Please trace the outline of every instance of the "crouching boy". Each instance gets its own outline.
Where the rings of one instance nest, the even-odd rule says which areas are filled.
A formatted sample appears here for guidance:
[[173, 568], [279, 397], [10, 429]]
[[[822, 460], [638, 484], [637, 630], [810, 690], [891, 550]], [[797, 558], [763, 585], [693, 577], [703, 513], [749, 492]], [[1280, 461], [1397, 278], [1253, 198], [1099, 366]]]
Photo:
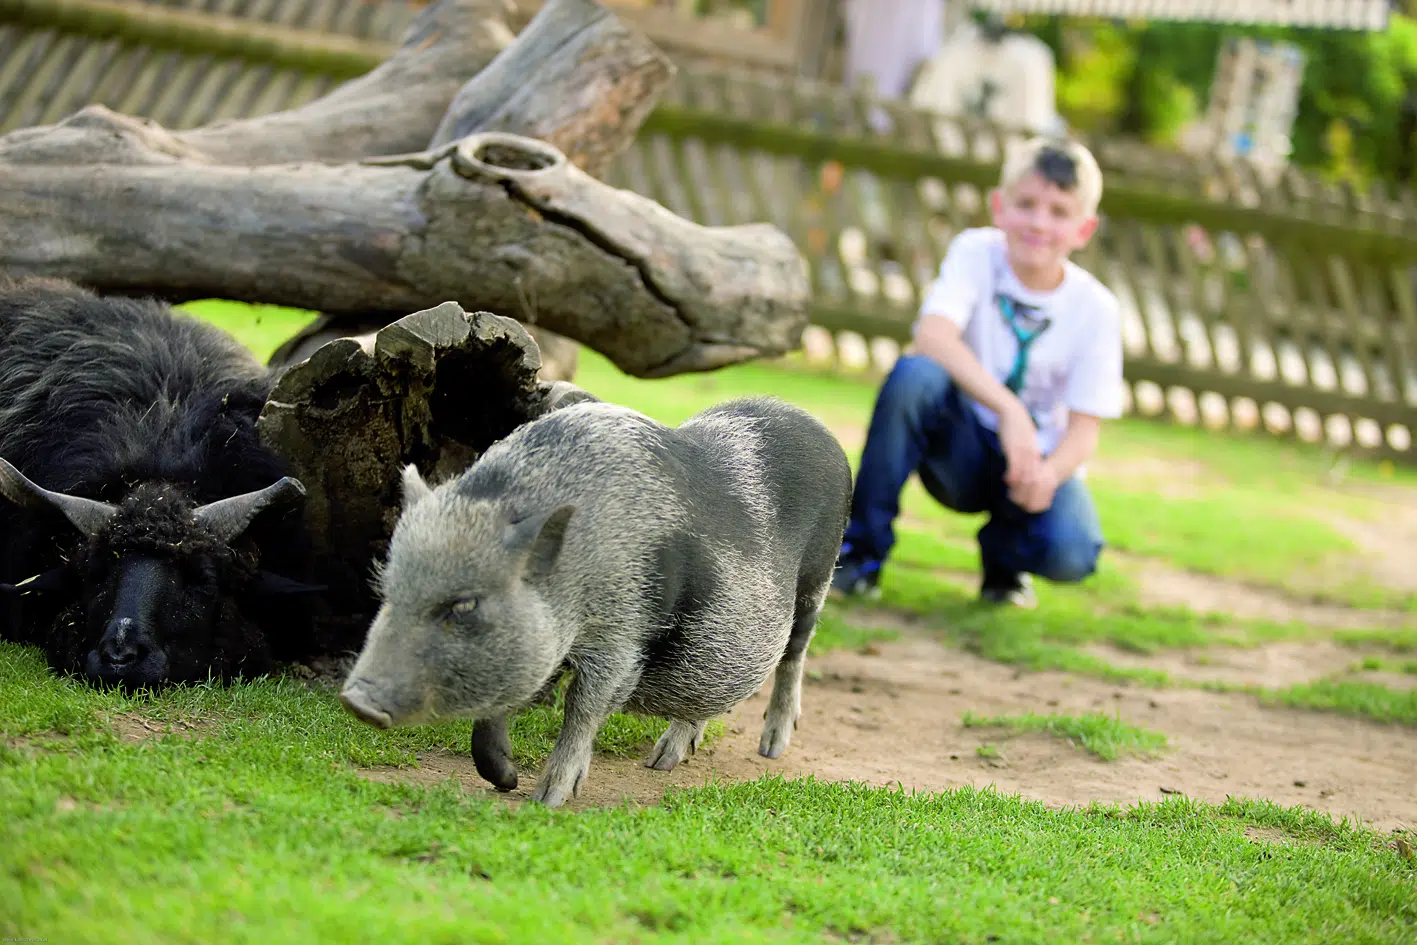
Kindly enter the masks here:
[[900, 358], [878, 394], [854, 489], [852, 508], [832, 588], [847, 595], [876, 594], [882, 566], [892, 547], [900, 493], [912, 471], [936, 500], [961, 513], [989, 513], [978, 535], [983, 571], [981, 597], [989, 602], [1034, 606], [1030, 574], [1061, 582], [1078, 582], [1093, 572], [1104, 543], [1096, 510], [1080, 473], [1097, 445], [1101, 420], [1120, 416], [1122, 408], [1122, 349], [1117, 299], [1100, 281], [1068, 258], [1094, 235], [1103, 179], [1093, 156], [1076, 142], [1035, 139], [1016, 149], [1004, 162], [1000, 185], [990, 196], [993, 226], [964, 230], [951, 244], [915, 325], [913, 351]]

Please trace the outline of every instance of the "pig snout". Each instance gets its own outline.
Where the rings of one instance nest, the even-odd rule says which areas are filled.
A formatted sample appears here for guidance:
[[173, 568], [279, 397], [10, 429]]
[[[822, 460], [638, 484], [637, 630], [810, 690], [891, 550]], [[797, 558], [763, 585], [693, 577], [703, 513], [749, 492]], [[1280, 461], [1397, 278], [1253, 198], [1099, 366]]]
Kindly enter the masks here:
[[339, 700], [346, 710], [364, 722], [378, 728], [387, 729], [392, 727], [393, 721], [390, 713], [379, 707], [378, 701], [364, 679], [353, 679], [345, 686], [339, 696]]

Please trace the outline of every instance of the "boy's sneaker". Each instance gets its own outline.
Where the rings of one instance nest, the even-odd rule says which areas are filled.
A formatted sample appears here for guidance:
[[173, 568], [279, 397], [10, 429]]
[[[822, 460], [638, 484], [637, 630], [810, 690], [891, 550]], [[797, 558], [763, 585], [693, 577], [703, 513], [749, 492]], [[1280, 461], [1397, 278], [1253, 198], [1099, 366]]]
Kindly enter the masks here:
[[879, 584], [881, 563], [865, 559], [843, 557], [838, 563], [832, 579], [830, 593], [844, 597], [865, 597], [877, 600], [881, 595]]
[[1033, 609], [1037, 607], [1037, 600], [1030, 574], [992, 573], [986, 571], [980, 593], [980, 599], [987, 603], [1012, 606], [1024, 609]]

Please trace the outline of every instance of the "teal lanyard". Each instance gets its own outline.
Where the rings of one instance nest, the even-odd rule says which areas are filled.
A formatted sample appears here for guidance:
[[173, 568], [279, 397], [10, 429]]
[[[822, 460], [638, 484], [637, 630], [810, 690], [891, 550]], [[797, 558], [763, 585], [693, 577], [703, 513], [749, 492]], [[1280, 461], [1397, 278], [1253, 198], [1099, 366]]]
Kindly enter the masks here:
[[1001, 312], [1018, 342], [1018, 349], [1013, 366], [1005, 382], [1006, 387], [1017, 395], [1022, 388], [1027, 368], [1029, 349], [1034, 341], [1051, 326], [1051, 318], [1044, 318], [1037, 328], [1030, 332], [1026, 332], [1020, 328], [1013, 300], [1000, 294], [997, 299]]

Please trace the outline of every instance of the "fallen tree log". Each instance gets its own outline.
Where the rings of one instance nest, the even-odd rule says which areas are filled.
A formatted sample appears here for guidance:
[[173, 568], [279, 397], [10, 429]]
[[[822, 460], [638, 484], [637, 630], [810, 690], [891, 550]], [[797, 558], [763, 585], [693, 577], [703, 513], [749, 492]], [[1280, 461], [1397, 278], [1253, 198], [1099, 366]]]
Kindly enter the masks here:
[[[69, 278], [101, 291], [153, 293], [173, 301], [210, 297], [299, 307], [325, 313], [324, 334], [360, 329], [447, 301], [517, 317], [597, 349], [629, 373], [655, 377], [790, 351], [805, 326], [808, 291], [804, 262], [789, 239], [771, 226], [699, 227], [634, 194], [605, 187], [572, 164], [600, 171], [628, 142], [671, 73], [661, 54], [592, 0], [552, 0], [511, 44], [461, 87], [432, 128], [426, 114], [404, 121], [393, 103], [399, 80], [416, 90], [418, 102], [445, 87], [455, 48], [475, 59], [487, 51], [493, 2], [444, 0], [422, 14], [389, 64], [299, 110], [180, 134], [93, 105], [59, 124], [0, 137], [0, 266], [14, 274]], [[472, 138], [407, 154], [331, 162], [344, 146], [378, 150], [421, 130], [433, 141], [484, 125], [532, 131], [558, 148], [522, 138]], [[381, 108], [399, 131], [382, 137], [358, 130]], [[262, 163], [299, 153], [300, 163]]]
[[[431, 135], [430, 147], [439, 147], [478, 131], [499, 130], [540, 139], [560, 149], [573, 164], [595, 177], [602, 176], [631, 140], [674, 73], [669, 62], [643, 35], [627, 28], [599, 4], [585, 0], [558, 0], [544, 7], [509, 47], [460, 89]], [[293, 364], [335, 337], [367, 335], [387, 322], [376, 311], [356, 315], [324, 313], [272, 354], [272, 364]], [[534, 323], [538, 313], [524, 305], [514, 314], [523, 319], [543, 354], [542, 378], [571, 380], [578, 361], [576, 343]]]
[[[562, 150], [575, 165], [598, 177], [632, 139], [673, 75], [673, 65], [645, 36], [631, 30], [594, 0], [551, 0], [515, 39], [507, 23], [507, 0], [441, 0], [418, 14], [393, 56], [369, 72], [300, 107], [248, 119], [218, 122], [188, 131], [167, 131], [150, 122], [138, 122], [160, 137], [167, 152], [204, 163], [244, 166], [312, 161], [339, 163], [439, 146], [476, 131], [497, 130], [542, 139]], [[143, 152], [108, 148], [102, 121], [26, 127], [0, 137], [0, 163], [88, 164], [143, 159]], [[174, 15], [160, 8], [128, 10], [105, 0], [82, 0], [106, 12], [138, 18]], [[95, 115], [113, 114], [100, 106]]]
[[[791, 240], [772, 226], [703, 227], [676, 216], [644, 197], [603, 184], [568, 163], [560, 151], [533, 139], [495, 133], [476, 134], [441, 149], [339, 165], [306, 164], [235, 168], [192, 161], [163, 150], [150, 127], [129, 139], [145, 160], [75, 167], [22, 164], [5, 168], [0, 195], [0, 259], [13, 274], [61, 277], [110, 291], [158, 292], [175, 301], [212, 297], [297, 307], [335, 314], [386, 314], [388, 320], [450, 300], [510, 315], [530, 306], [537, 324], [587, 344], [630, 373], [647, 378], [705, 369], [790, 350], [805, 322], [808, 284], [800, 255]], [[124, 121], [113, 122], [111, 135], [127, 134]]]
[[[421, 11], [410, 24], [398, 48], [382, 63], [302, 107], [246, 119], [219, 122], [167, 136], [191, 156], [216, 164], [249, 165], [303, 161], [345, 162], [369, 156], [423, 149], [429, 143], [458, 90], [514, 42], [507, 0], [440, 0]], [[181, 50], [188, 41], [201, 42], [200, 34], [209, 27], [196, 12], [144, 8], [143, 4], [113, 3], [79, 4], [64, 24], [82, 29], [85, 14], [132, 21], [107, 27], [102, 33], [145, 44], [160, 40], [154, 33], [168, 33], [173, 50]], [[54, 125], [18, 129], [0, 138], [0, 162], [17, 163], [28, 148], [43, 148], [28, 159], [84, 163], [95, 153], [93, 137], [53, 136]], [[26, 21], [42, 27], [45, 4], [31, 2]], [[158, 23], [155, 30], [144, 29], [150, 18], [182, 17], [188, 23]], [[239, 45], [227, 53], [242, 54]]]

